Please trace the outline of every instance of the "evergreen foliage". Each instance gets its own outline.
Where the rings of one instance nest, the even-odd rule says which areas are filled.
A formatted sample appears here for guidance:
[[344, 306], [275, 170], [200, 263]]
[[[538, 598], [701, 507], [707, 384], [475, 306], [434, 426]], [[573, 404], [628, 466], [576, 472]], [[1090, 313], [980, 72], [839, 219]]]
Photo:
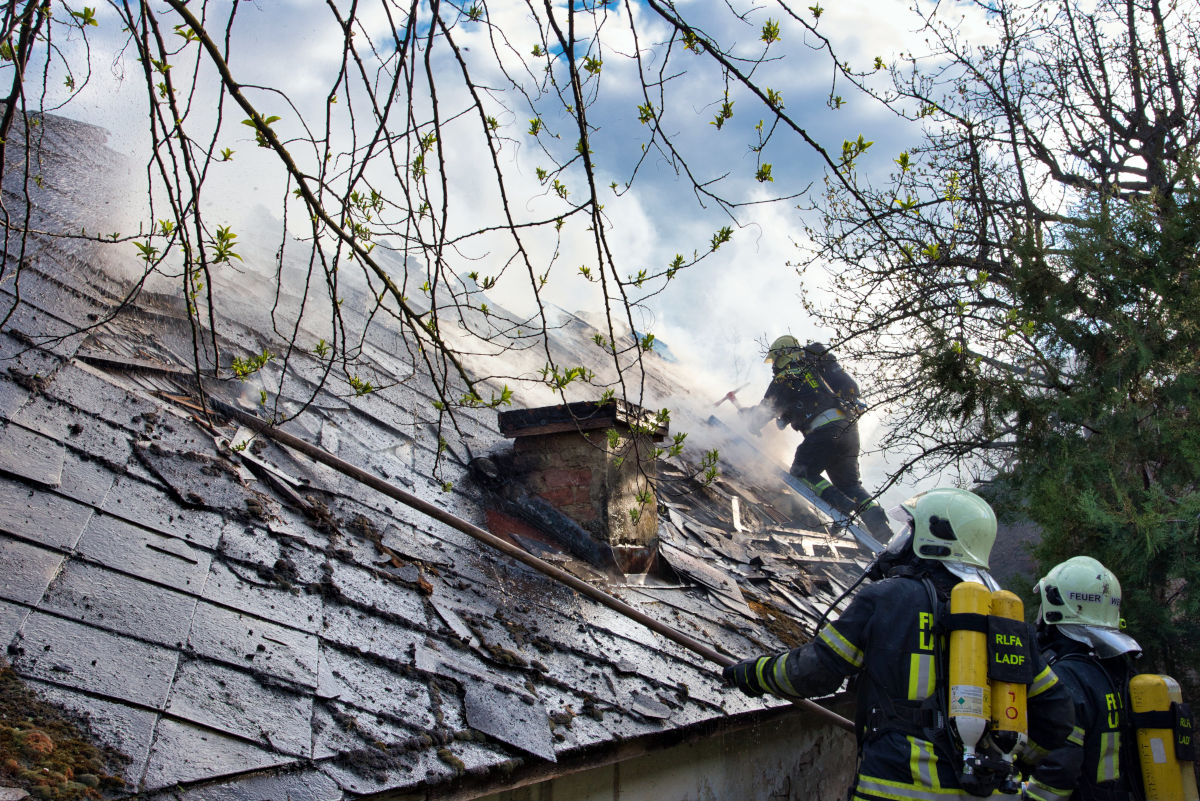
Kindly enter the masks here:
[[1020, 410], [1019, 457], [1000, 477], [1010, 508], [1040, 523], [1044, 535], [1036, 554], [1043, 570], [1078, 553], [1094, 556], [1116, 573], [1124, 588], [1123, 612], [1131, 632], [1146, 650], [1149, 664], [1195, 686], [1194, 666], [1200, 657], [1200, 429], [1196, 415], [1200, 407], [1200, 200], [1193, 189], [1166, 209], [1140, 202], [1093, 210], [1069, 235], [1071, 246], [1059, 261], [1039, 316], [1039, 330], [1047, 348], [1065, 354], [1062, 391], [1036, 398]]

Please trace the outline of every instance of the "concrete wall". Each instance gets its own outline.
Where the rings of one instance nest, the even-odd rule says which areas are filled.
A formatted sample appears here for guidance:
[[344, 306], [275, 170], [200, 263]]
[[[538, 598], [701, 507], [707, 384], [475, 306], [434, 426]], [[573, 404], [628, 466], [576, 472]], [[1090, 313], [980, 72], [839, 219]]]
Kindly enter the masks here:
[[841, 801], [852, 778], [856, 752], [852, 734], [817, 722], [806, 714], [792, 714], [755, 726], [648, 753], [608, 765], [585, 769], [535, 784], [477, 798], [492, 801], [705, 801]]

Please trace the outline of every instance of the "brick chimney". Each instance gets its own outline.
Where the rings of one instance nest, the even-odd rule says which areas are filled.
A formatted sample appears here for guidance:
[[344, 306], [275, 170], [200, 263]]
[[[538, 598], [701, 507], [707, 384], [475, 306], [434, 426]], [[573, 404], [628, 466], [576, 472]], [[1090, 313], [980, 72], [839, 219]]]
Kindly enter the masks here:
[[639, 406], [616, 400], [584, 402], [499, 413], [500, 433], [514, 439], [515, 465], [529, 491], [556, 507], [601, 542], [614, 546], [647, 546], [657, 534], [657, 503], [651, 483], [655, 475], [654, 444], [667, 436], [667, 425]]

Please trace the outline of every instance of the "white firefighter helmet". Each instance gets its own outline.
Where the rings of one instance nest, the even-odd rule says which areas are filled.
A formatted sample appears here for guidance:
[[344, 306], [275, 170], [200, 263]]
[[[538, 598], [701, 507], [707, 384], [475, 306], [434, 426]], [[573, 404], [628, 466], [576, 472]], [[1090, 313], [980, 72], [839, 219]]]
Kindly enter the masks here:
[[955, 488], [938, 488], [921, 493], [905, 501], [901, 506], [912, 517], [912, 550], [917, 557], [940, 561], [961, 578], [990, 586], [995, 582], [988, 573], [990, 552], [996, 537], [997, 521], [991, 506], [979, 496], [969, 491]]
[[1093, 648], [1098, 655], [1104, 658], [1141, 651], [1140, 645], [1131, 637], [1121, 632], [1121, 587], [1115, 575], [1096, 559], [1086, 556], [1076, 556], [1056, 565], [1039, 581], [1033, 591], [1040, 596], [1039, 620], [1057, 627], [1062, 634]]

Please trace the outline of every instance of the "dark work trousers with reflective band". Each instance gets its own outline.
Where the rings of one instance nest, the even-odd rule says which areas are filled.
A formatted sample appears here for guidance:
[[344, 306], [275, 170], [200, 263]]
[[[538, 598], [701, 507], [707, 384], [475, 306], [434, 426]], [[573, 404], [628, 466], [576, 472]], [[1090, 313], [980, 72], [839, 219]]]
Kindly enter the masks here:
[[873, 534], [885, 541], [893, 535], [886, 516], [880, 505], [869, 501], [870, 495], [862, 485], [858, 459], [860, 446], [860, 440], [856, 419], [846, 417], [826, 423], [808, 431], [797, 449], [789, 472], [812, 488], [828, 504], [841, 513], [848, 514], [866, 502], [871, 504], [861, 511], [862, 521]]

